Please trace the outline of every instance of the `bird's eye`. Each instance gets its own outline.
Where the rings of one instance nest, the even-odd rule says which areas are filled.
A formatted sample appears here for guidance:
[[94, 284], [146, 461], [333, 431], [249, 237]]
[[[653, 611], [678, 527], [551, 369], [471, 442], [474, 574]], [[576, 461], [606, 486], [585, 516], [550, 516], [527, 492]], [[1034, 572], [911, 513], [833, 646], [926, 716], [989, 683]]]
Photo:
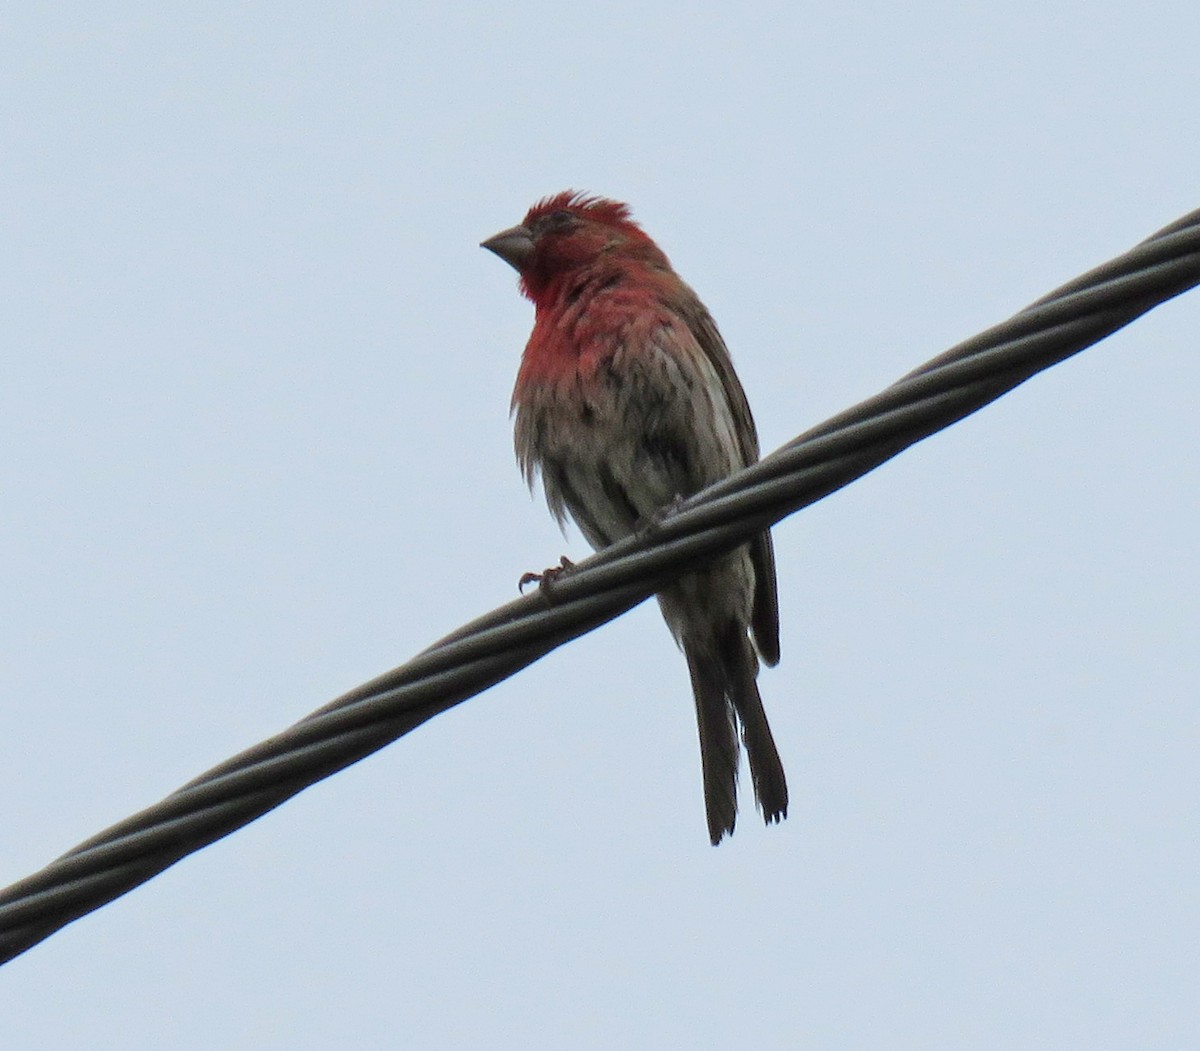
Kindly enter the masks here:
[[550, 232], [560, 232], [574, 227], [578, 221], [575, 215], [564, 209], [559, 209], [546, 216], [544, 220], [545, 229]]

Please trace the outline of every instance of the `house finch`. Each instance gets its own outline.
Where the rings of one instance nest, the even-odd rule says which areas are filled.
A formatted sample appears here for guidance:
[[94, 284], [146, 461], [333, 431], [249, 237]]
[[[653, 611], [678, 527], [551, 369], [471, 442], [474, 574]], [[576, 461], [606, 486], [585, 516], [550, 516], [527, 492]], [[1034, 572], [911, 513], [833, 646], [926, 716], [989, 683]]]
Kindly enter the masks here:
[[[631, 218], [626, 204], [567, 190], [534, 204], [521, 223], [482, 242], [519, 272], [521, 292], [535, 304], [535, 324], [522, 358], [512, 400], [517, 458], [529, 484], [540, 471], [549, 508], [561, 525], [568, 513], [596, 550], [649, 525], [675, 502], [758, 460], [758, 439], [748, 403], [715, 322], [694, 292], [674, 271], [665, 255]], [[786, 817], [788, 798], [785, 776], [756, 685], [759, 655], [770, 666], [780, 659], [777, 594], [771, 536], [768, 532], [665, 588], [657, 595], [663, 616], [686, 657], [694, 693], [699, 732], [708, 829], [714, 845], [735, 828], [739, 729], [747, 750], [757, 804], [768, 824]]]

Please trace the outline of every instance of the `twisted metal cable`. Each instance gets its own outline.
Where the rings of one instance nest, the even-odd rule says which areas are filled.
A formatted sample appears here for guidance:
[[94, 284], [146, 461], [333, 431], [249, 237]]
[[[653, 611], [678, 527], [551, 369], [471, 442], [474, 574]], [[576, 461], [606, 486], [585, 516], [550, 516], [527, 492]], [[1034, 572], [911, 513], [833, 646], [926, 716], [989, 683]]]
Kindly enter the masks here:
[[944, 353], [877, 394], [801, 435], [758, 463], [694, 496], [643, 534], [625, 539], [582, 563], [548, 587], [496, 609], [428, 648], [408, 663], [353, 690], [289, 728], [217, 766], [149, 808], [122, 821], [0, 893], [0, 963], [6, 962], [77, 918], [136, 887], [190, 853], [238, 829], [323, 778], [375, 752], [426, 721], [520, 670], [551, 650], [630, 609], [696, 563], [735, 546], [788, 515], [845, 486], [909, 446], [972, 413], [1036, 374], [1107, 336], [1155, 306], [1200, 283], [1200, 214], [1198, 210], [1170, 225], [1126, 253], [1045, 296], [1015, 316]]

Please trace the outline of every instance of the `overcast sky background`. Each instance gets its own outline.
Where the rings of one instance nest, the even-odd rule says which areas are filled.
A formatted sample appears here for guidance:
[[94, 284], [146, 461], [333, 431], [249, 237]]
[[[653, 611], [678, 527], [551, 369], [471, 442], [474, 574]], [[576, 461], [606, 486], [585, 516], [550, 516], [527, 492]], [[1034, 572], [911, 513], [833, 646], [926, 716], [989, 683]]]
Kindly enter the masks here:
[[[508, 267], [476, 246], [544, 194], [572, 186], [626, 199], [721, 323], [769, 450], [1200, 205], [1200, 9], [1193, 3], [872, 4], [644, 5], [203, 4], [10, 5], [1, 33], [4, 382], [0, 387], [1, 883], [11, 882], [514, 594], [519, 574], [587, 551], [526, 492], [512, 458], [508, 397], [532, 314]], [[6, 1048], [1182, 1048], [1200, 1043], [1200, 518], [1198, 292], [1189, 293], [776, 529], [785, 659], [760, 682], [792, 786], [792, 817], [770, 830], [747, 808], [731, 842], [708, 846], [687, 671], [652, 603], [575, 643], [52, 937], [0, 971], [0, 1044]]]

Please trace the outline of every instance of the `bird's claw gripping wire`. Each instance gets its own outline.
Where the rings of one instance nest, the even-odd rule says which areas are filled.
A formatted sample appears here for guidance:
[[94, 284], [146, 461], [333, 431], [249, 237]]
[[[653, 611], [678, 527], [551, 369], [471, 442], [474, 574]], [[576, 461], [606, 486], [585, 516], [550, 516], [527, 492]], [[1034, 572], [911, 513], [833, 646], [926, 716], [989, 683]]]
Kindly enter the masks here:
[[546, 594], [555, 581], [564, 574], [574, 570], [575, 566], [573, 562], [565, 556], [561, 556], [559, 565], [545, 569], [541, 573], [527, 572], [522, 575], [518, 583], [519, 592], [524, 593], [525, 587], [536, 582], [541, 593]]
[[686, 501], [685, 495], [677, 493], [668, 503], [639, 519], [635, 526], [635, 535], [649, 539], [655, 537], [665, 522], [679, 512]]

